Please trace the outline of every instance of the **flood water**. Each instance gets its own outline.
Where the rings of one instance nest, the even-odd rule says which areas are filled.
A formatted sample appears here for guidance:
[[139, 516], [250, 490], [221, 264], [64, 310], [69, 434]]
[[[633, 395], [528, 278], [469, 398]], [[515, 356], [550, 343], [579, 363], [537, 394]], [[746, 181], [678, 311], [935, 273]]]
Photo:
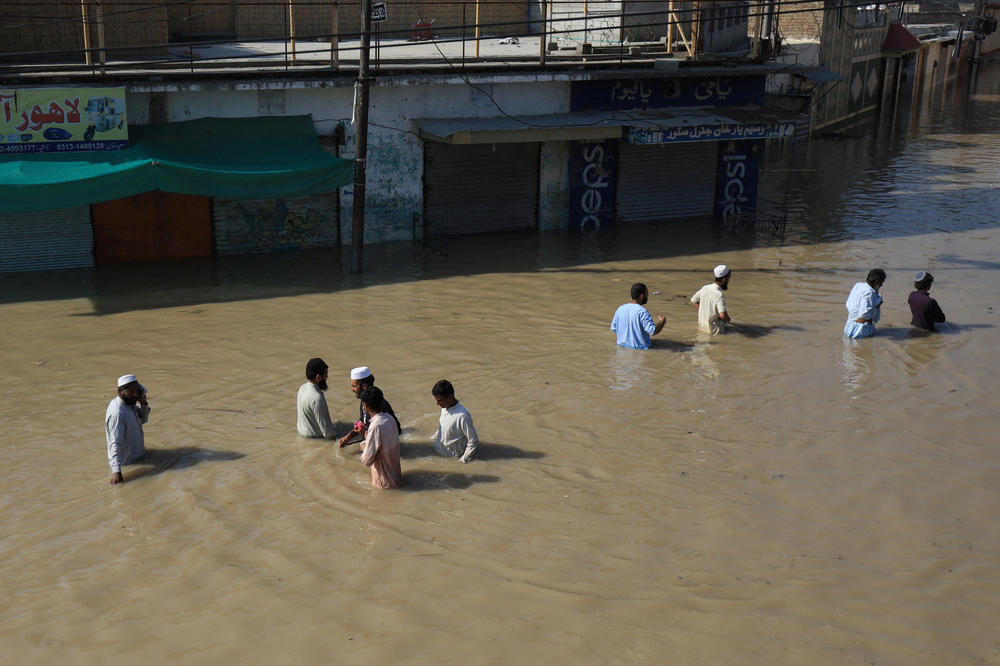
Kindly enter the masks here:
[[[1, 276], [0, 433], [0, 661], [7, 663], [347, 663], [1000, 664], [1000, 461], [996, 364], [1000, 335], [1000, 78], [993, 67], [971, 99], [951, 94], [907, 118], [836, 139], [821, 139], [770, 165], [765, 177], [787, 184], [790, 216], [783, 233], [672, 223], [583, 235], [551, 234], [452, 239], [446, 256], [409, 243], [368, 247], [364, 275], [349, 275], [349, 253], [334, 251]], [[351, 423], [358, 413], [346, 372], [368, 364], [403, 423], [403, 491], [373, 491], [355, 446], [345, 449], [295, 435], [295, 394], [312, 355], [332, 365], [327, 399], [335, 419]], [[125, 468], [127, 484], [110, 487], [102, 421], [117, 375], [133, 371], [149, 390], [153, 412], [145, 429], [150, 461]], [[434, 456], [430, 443], [439, 415], [429, 388], [447, 377], [474, 418], [483, 443], [480, 457], [468, 465]], [[650, 310], [669, 320], [655, 347], [645, 353], [617, 348], [608, 323], [636, 280], [650, 285]], [[852, 342], [842, 338], [847, 292], [876, 265], [888, 271], [878, 337]], [[699, 335], [689, 299], [721, 262], [735, 270], [727, 297], [737, 332], [712, 339]], [[937, 336], [914, 334], [906, 301], [916, 270], [934, 272], [933, 290], [949, 320]]]

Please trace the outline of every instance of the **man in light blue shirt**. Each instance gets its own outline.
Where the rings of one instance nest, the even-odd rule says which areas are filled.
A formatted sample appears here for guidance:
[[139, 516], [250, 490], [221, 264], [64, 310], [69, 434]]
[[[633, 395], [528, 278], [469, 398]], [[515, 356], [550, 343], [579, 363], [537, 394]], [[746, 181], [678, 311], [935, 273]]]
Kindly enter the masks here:
[[612, 320], [610, 330], [617, 334], [617, 342], [619, 346], [636, 349], [648, 349], [651, 343], [650, 336], [659, 334], [665, 323], [665, 317], [657, 314], [654, 320], [644, 306], [648, 300], [648, 291], [646, 285], [642, 283], [637, 283], [631, 286], [631, 302], [621, 305], [617, 310]]

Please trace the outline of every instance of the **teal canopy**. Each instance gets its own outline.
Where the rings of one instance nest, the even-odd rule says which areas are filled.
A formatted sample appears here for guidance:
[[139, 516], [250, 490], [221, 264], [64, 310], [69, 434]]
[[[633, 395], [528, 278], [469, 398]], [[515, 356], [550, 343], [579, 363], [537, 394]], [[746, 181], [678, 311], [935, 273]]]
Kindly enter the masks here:
[[353, 161], [330, 156], [320, 148], [310, 115], [289, 117], [215, 118], [129, 127], [130, 147], [124, 150], [101, 152], [49, 153], [0, 156], [0, 213], [62, 208], [122, 198], [153, 190], [225, 198], [270, 198], [305, 195], [333, 190], [353, 180]]

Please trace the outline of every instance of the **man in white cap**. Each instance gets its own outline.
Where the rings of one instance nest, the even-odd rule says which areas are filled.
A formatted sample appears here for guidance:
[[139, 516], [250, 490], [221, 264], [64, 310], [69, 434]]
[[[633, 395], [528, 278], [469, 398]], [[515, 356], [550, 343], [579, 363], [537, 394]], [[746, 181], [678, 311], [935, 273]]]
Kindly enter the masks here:
[[[365, 366], [360, 366], [352, 369], [350, 373], [350, 385], [352, 393], [360, 400], [361, 392], [368, 387], [374, 387], [374, 377], [369, 367]], [[370, 418], [364, 408], [364, 404], [360, 404], [360, 414], [354, 428], [338, 440], [339, 447], [344, 447], [358, 437], [364, 438]], [[384, 404], [381, 411], [391, 416], [395, 421], [398, 433], [401, 433], [401, 426], [390, 404], [383, 396]]]
[[936, 331], [935, 323], [942, 323], [946, 321], [946, 317], [935, 299], [929, 296], [929, 291], [934, 280], [933, 274], [925, 271], [919, 271], [914, 278], [914, 291], [909, 294], [908, 301], [911, 309], [912, 317], [911, 325], [932, 332]]
[[707, 284], [692, 296], [691, 302], [698, 310], [699, 329], [714, 335], [724, 333], [726, 323], [730, 322], [731, 318], [726, 309], [725, 297], [724, 292], [728, 289], [728, 285], [731, 278], [731, 271], [726, 265], [720, 264], [714, 268], [714, 282]]
[[125, 481], [120, 468], [124, 465], [131, 464], [146, 454], [144, 442], [143, 424], [147, 422], [150, 410], [145, 388], [139, 383], [135, 375], [127, 374], [117, 378], [117, 396], [110, 401], [106, 413], [105, 426], [108, 454], [108, 461], [112, 471], [111, 484], [117, 484]]

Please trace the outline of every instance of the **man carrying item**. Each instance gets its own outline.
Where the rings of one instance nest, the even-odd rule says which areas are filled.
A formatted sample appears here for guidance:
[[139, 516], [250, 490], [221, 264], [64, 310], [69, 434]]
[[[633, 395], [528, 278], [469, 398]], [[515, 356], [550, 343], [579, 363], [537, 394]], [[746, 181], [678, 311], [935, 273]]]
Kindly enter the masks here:
[[618, 346], [641, 350], [648, 349], [651, 343], [650, 336], [659, 334], [665, 323], [665, 317], [657, 314], [655, 322], [644, 306], [648, 301], [648, 289], [644, 283], [634, 283], [631, 288], [631, 302], [621, 305], [615, 312], [610, 328], [612, 332], [616, 333]]
[[110, 483], [117, 484], [125, 481], [120, 468], [124, 465], [131, 464], [146, 454], [144, 442], [143, 424], [147, 422], [150, 410], [145, 388], [139, 384], [135, 375], [129, 374], [117, 378], [117, 396], [111, 400], [106, 411], [105, 428], [108, 453], [108, 460], [112, 473]]
[[[361, 366], [352, 369], [350, 375], [350, 387], [355, 396], [360, 399], [361, 393], [364, 389], [370, 387], [374, 388], [374, 377], [368, 366]], [[350, 444], [357, 436], [364, 437], [367, 426], [370, 421], [362, 403], [360, 407], [359, 418], [354, 428], [338, 440], [339, 448]], [[397, 427], [397, 434], [401, 434], [401, 426], [388, 401], [384, 401], [384, 411], [394, 419]]]
[[372, 487], [382, 489], [394, 489], [402, 486], [402, 475], [400, 461], [400, 447], [398, 425], [385, 410], [386, 404], [381, 390], [372, 386], [363, 389], [359, 396], [363, 409], [369, 417], [361, 457], [362, 463], [371, 468]]
[[698, 320], [700, 329], [713, 335], [725, 333], [725, 324], [730, 322], [731, 318], [726, 308], [725, 297], [724, 293], [728, 288], [731, 277], [731, 271], [726, 265], [720, 264], [713, 269], [714, 282], [707, 284], [692, 296], [691, 302], [698, 310]]
[[861, 338], [870, 337], [875, 334], [875, 325], [880, 319], [880, 308], [884, 300], [878, 291], [885, 281], [886, 275], [884, 270], [876, 268], [869, 271], [865, 282], [859, 282], [854, 285], [845, 304], [848, 311], [848, 315], [844, 330], [844, 335], [850, 338]]
[[297, 431], [302, 437], [332, 439], [336, 437], [333, 424], [323, 392], [328, 389], [328, 365], [320, 358], [313, 358], [308, 361], [305, 372], [307, 382], [300, 386], [297, 396]]
[[946, 321], [945, 316], [935, 299], [931, 298], [928, 293], [935, 277], [928, 272], [920, 271], [914, 276], [914, 291], [910, 293], [908, 300], [912, 315], [912, 326], [929, 331], [936, 332], [935, 323], [942, 323]]
[[471, 416], [464, 406], [456, 399], [453, 386], [448, 380], [440, 380], [432, 387], [432, 394], [441, 410], [439, 418], [439, 427], [435, 435], [434, 449], [440, 455], [459, 458], [460, 462], [467, 463], [477, 449], [479, 441]]

